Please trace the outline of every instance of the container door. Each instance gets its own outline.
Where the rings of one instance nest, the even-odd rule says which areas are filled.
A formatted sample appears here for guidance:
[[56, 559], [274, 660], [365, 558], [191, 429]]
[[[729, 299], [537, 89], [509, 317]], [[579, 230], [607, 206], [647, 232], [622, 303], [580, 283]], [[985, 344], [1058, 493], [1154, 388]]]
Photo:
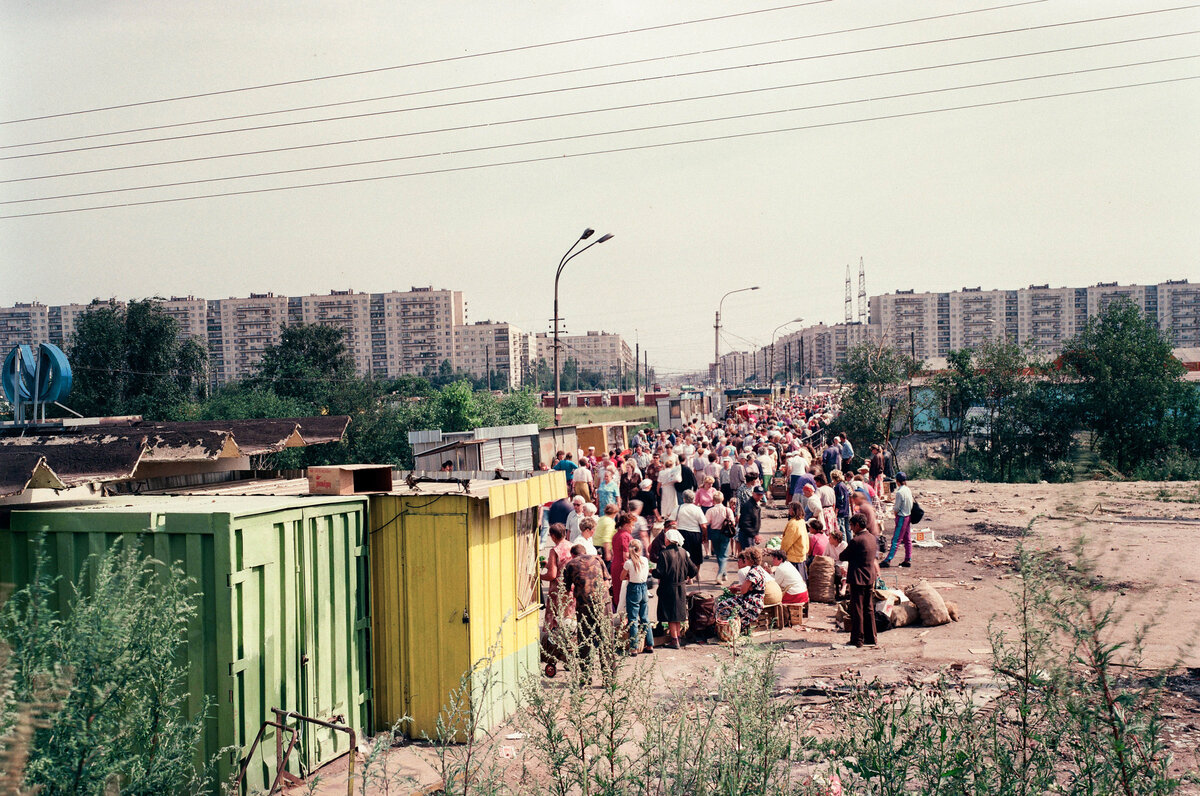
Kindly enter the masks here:
[[468, 612], [467, 521], [462, 514], [424, 515], [412, 514], [403, 518], [404, 547], [403, 576], [405, 637], [408, 643], [402, 658], [406, 666], [409, 714], [413, 720], [410, 732], [413, 738], [435, 735], [437, 718], [471, 663], [468, 636], [470, 618]]
[[[299, 668], [300, 691], [294, 711], [327, 722], [345, 723], [362, 730], [360, 695], [353, 685], [359, 679], [348, 671], [355, 656], [354, 647], [357, 642], [356, 615], [359, 609], [356, 584], [359, 570], [355, 555], [360, 543], [359, 512], [338, 511], [327, 514], [307, 514], [295, 535], [297, 572], [296, 583], [299, 620], [296, 664]], [[349, 745], [347, 734], [304, 722], [299, 725], [302, 747], [300, 751], [306, 770], [310, 771], [346, 751]]]

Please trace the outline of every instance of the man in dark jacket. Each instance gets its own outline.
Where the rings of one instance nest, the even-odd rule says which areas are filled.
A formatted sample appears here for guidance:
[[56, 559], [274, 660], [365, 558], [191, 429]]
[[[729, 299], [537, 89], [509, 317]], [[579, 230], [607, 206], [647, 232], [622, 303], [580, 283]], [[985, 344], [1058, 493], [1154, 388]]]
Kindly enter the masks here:
[[754, 545], [761, 528], [761, 504], [765, 499], [765, 489], [757, 483], [756, 479], [751, 479], [754, 486], [750, 487], [749, 498], [740, 504], [737, 520], [738, 536], [737, 534], [738, 552]]
[[849, 586], [850, 600], [849, 613], [851, 638], [850, 646], [876, 645], [876, 627], [872, 601], [874, 585], [878, 576], [878, 543], [874, 535], [867, 531], [867, 521], [863, 514], [857, 513], [848, 520], [853, 536], [840, 556], [840, 560], [848, 562], [847, 582]]

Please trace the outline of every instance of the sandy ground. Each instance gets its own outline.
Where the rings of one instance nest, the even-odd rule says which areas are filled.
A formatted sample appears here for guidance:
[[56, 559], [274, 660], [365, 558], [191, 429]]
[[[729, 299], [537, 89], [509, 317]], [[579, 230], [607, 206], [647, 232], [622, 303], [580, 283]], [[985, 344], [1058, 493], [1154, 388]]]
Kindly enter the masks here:
[[[791, 689], [819, 688], [846, 672], [886, 682], [925, 678], [943, 672], [982, 684], [990, 678], [989, 622], [1008, 627], [1009, 590], [1015, 585], [1010, 557], [1032, 521], [1026, 545], [1069, 551], [1080, 536], [1087, 540], [1104, 596], [1111, 596], [1124, 612], [1121, 629], [1131, 635], [1136, 627], [1153, 622], [1145, 643], [1145, 665], [1172, 667], [1171, 692], [1163, 713], [1176, 771], [1193, 771], [1200, 767], [1200, 603], [1200, 483], [1118, 483], [1098, 481], [1063, 485], [1002, 485], [918, 480], [910, 485], [927, 514], [919, 528], [932, 528], [943, 548], [914, 548], [913, 567], [882, 570], [887, 585], [902, 589], [925, 578], [959, 606], [960, 621], [936, 628], [906, 627], [880, 634], [878, 648], [842, 648], [848, 634], [835, 629], [833, 605], [813, 605], [805, 627], [754, 634], [755, 643], [775, 643], [781, 648], [780, 687]], [[713, 669], [718, 650], [709, 645], [691, 644], [678, 651], [660, 649], [653, 655], [658, 677], [663, 684], [702, 676]], [[437, 783], [425, 749], [410, 745], [393, 750], [390, 764], [405, 769], [422, 785]], [[320, 793], [345, 793], [345, 763], [326, 770]], [[778, 501], [764, 512], [764, 537], [781, 534], [785, 519]], [[705, 559], [697, 589], [718, 592], [715, 561]], [[519, 747], [521, 741], [502, 741]]]

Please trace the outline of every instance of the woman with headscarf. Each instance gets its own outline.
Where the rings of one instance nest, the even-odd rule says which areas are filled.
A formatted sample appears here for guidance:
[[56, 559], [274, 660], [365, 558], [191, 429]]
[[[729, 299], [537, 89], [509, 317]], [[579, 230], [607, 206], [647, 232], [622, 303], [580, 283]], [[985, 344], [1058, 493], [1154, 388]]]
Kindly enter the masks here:
[[680, 649], [681, 624], [687, 621], [687, 604], [684, 584], [698, 574], [698, 570], [682, 548], [683, 537], [677, 529], [664, 531], [664, 547], [659, 554], [653, 575], [659, 580], [657, 618], [660, 623], [668, 623], [668, 648]]
[[695, 504], [695, 493], [691, 490], [685, 490], [681, 498], [682, 502], [678, 508], [674, 517], [677, 530], [681, 533], [683, 540], [683, 546], [689, 555], [693, 564], [698, 568], [703, 560], [702, 542], [708, 526], [706, 514], [704, 510]]

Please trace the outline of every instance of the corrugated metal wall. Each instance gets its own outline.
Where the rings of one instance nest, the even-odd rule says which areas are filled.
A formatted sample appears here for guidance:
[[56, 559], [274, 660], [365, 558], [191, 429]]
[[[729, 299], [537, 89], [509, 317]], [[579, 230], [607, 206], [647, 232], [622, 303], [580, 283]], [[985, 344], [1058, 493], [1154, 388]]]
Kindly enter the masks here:
[[[325, 718], [338, 713], [360, 732], [370, 728], [366, 658], [369, 625], [363, 500], [320, 503], [304, 498], [294, 499], [295, 508], [245, 515], [229, 511], [240, 499], [223, 497], [214, 513], [170, 512], [170, 498], [162, 498], [162, 510], [132, 511], [114, 499], [112, 512], [90, 503], [87, 510], [15, 511], [10, 516], [11, 531], [0, 533], [0, 580], [27, 584], [35, 554], [33, 534], [45, 532], [52, 573], [59, 575], [56, 609], [67, 609], [71, 586], [87, 557], [122, 539], [140, 545], [143, 552], [166, 562], [179, 561], [201, 595], [199, 612], [188, 625], [184, 653], [187, 663], [186, 683], [190, 716], [198, 711], [205, 695], [215, 702], [196, 759], [206, 759], [228, 746], [237, 747], [220, 758], [219, 779], [224, 782], [274, 707]], [[322, 764], [346, 750], [346, 735], [305, 730], [302, 747], [290, 760], [293, 773]], [[274, 732], [262, 742], [246, 778], [250, 791], [263, 788], [275, 763]]]

